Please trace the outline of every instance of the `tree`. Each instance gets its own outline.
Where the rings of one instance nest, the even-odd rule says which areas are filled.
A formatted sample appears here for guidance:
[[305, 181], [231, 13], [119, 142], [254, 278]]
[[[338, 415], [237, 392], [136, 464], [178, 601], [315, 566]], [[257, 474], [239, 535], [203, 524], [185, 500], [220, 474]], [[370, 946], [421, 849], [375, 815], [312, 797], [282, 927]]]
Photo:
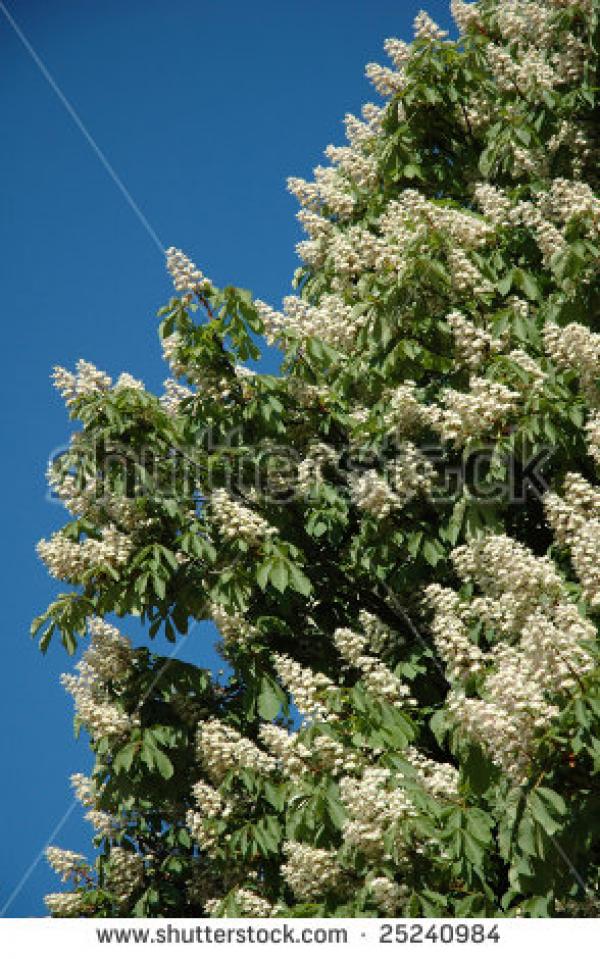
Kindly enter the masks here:
[[[74, 519], [38, 549], [53, 576], [71, 585], [34, 624], [44, 650], [56, 633], [71, 653], [86, 631], [91, 639], [74, 674], [64, 679], [95, 755], [95, 774], [73, 782], [96, 832], [98, 858], [93, 865], [67, 850], [49, 849], [49, 860], [73, 887], [46, 900], [54, 915], [131, 916], [527, 916], [597, 914], [600, 877], [600, 683], [598, 633], [600, 598], [600, 336], [597, 64], [600, 19], [598, 0], [454, 3], [460, 37], [452, 42], [425, 13], [417, 16], [415, 42], [386, 41], [392, 68], [370, 64], [366, 71], [385, 103], [346, 118], [349, 145], [326, 150], [331, 166], [316, 169], [314, 183], [290, 179], [308, 237], [298, 248], [303, 263], [281, 313], [234, 287], [219, 289], [178, 249], [166, 251], [177, 295], [160, 313], [160, 337], [173, 375], [159, 399], [126, 373], [116, 383], [82, 360], [74, 374], [57, 368], [54, 379], [81, 428], [49, 477]], [[174, 642], [202, 619], [219, 627], [228, 678], [132, 646], [107, 617], [132, 615]], [[263, 337], [284, 350], [280, 376], [260, 375], [241, 364], [258, 358]]]

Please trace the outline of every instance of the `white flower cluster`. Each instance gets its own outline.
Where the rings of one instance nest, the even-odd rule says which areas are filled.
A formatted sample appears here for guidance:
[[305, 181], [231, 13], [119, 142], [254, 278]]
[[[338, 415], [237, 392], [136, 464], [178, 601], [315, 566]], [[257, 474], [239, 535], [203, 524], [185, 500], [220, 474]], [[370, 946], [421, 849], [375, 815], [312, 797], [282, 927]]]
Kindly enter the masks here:
[[597, 465], [600, 465], [600, 413], [594, 413], [588, 420], [585, 427], [586, 431], [587, 444], [589, 455], [593, 458]]
[[[373, 187], [377, 180], [377, 164], [373, 156], [368, 155], [352, 146], [346, 146], [338, 147], [329, 145], [324, 152], [331, 162], [358, 190], [366, 190]], [[299, 222], [304, 223], [302, 212], [298, 216]], [[368, 129], [365, 125], [361, 125], [367, 133]]]
[[586, 182], [556, 178], [551, 182], [548, 192], [540, 195], [540, 202], [545, 210], [562, 224], [566, 225], [575, 219], [590, 219], [590, 236], [597, 236], [600, 231], [600, 200]]
[[310, 445], [306, 456], [298, 465], [296, 483], [297, 490], [305, 496], [310, 496], [313, 492], [315, 485], [319, 485], [324, 481], [323, 468], [328, 465], [337, 465], [339, 458], [339, 453], [327, 444], [319, 442]]
[[448, 32], [439, 27], [425, 11], [420, 11], [417, 15], [414, 22], [415, 37], [417, 40], [422, 39], [433, 41], [438, 41], [443, 40], [448, 36]]
[[540, 612], [530, 615], [516, 648], [500, 641], [494, 649], [493, 669], [486, 678], [480, 699], [469, 697], [460, 689], [453, 689], [447, 700], [448, 711], [466, 734], [487, 748], [493, 761], [502, 768], [508, 777], [518, 782], [526, 777], [528, 768], [535, 754], [537, 738], [559, 713], [559, 708], [552, 698], [570, 691], [580, 677], [593, 668], [593, 659], [578, 645], [581, 639], [591, 640], [595, 634], [593, 627], [583, 621], [575, 606], [563, 605], [553, 610], [551, 616]]
[[74, 474], [68, 473], [62, 476], [59, 463], [51, 462], [48, 467], [46, 474], [49, 487], [61, 500], [66, 509], [73, 515], [88, 516], [94, 509], [98, 495], [97, 481], [95, 477], [76, 478]]
[[375, 653], [380, 653], [390, 645], [392, 641], [392, 635], [388, 627], [375, 615], [363, 609], [359, 614], [359, 622], [368, 645]]
[[101, 617], [91, 617], [88, 622], [88, 628], [91, 640], [90, 645], [84, 656], [85, 661], [103, 681], [120, 680], [132, 665], [132, 649], [130, 641], [120, 633], [118, 629], [106, 622]]
[[324, 849], [316, 848], [304, 843], [290, 841], [283, 844], [283, 851], [287, 861], [281, 867], [281, 875], [297, 898], [302, 901], [308, 901], [322, 897], [327, 890], [337, 885], [342, 877], [342, 870], [337, 858], [336, 852]]
[[349, 816], [342, 827], [342, 832], [345, 842], [350, 846], [363, 853], [368, 860], [380, 860], [385, 856], [384, 847], [385, 833], [391, 826], [402, 823], [415, 815], [415, 807], [403, 788], [390, 783], [391, 773], [389, 769], [372, 766], [365, 768], [361, 777], [344, 777], [340, 782], [340, 794]]
[[517, 365], [523, 371], [527, 374], [527, 381], [519, 386], [517, 383], [517, 388], [522, 390], [525, 395], [530, 395], [542, 387], [546, 378], [546, 374], [537, 361], [522, 349], [514, 349], [507, 354], [507, 358]]
[[388, 465], [388, 472], [392, 486], [399, 501], [401, 508], [413, 499], [419, 495], [426, 496], [431, 493], [434, 474], [434, 469], [430, 461], [417, 448], [412, 442], [404, 442], [398, 451], [395, 457]]
[[308, 763], [312, 755], [311, 751], [301, 740], [297, 733], [289, 733], [281, 727], [273, 724], [262, 724], [260, 728], [260, 739], [268, 751], [279, 763], [284, 773], [288, 778], [295, 779], [307, 773], [309, 768]]
[[387, 517], [393, 510], [401, 508], [401, 502], [385, 478], [381, 477], [376, 470], [370, 469], [357, 476], [350, 477], [349, 486], [351, 497], [358, 509], [372, 514], [380, 519]]
[[387, 38], [383, 44], [385, 52], [398, 70], [402, 70], [410, 60], [411, 54], [411, 48], [409, 44], [404, 41], [397, 38]]
[[548, 520], [554, 531], [558, 542], [569, 549], [573, 566], [581, 583], [583, 595], [592, 608], [600, 608], [600, 490], [592, 486], [580, 475], [571, 473], [566, 475], [562, 498], [555, 493], [547, 493], [543, 500]]
[[68, 892], [66, 893], [59, 893], [49, 894], [43, 897], [45, 904], [52, 916], [59, 918], [76, 918], [91, 912], [93, 907], [84, 905], [83, 892]]
[[551, 55], [552, 65], [561, 84], [574, 84], [580, 81], [584, 68], [586, 56], [586, 46], [583, 40], [570, 33], [561, 38], [561, 48]]
[[214, 822], [209, 821], [219, 817], [223, 822], [229, 815], [232, 809], [223, 799], [219, 792], [207, 783], [200, 781], [194, 786], [192, 791], [198, 808], [186, 812], [186, 824], [190, 832], [203, 851], [211, 851], [217, 846], [218, 835]]
[[479, 132], [489, 128], [495, 117], [494, 108], [494, 102], [491, 102], [489, 97], [485, 95], [484, 90], [475, 90], [468, 95], [465, 103], [463, 119], [461, 124], [467, 133]]
[[465, 251], [458, 246], [451, 249], [448, 254], [448, 264], [453, 285], [456, 291], [461, 294], [480, 296], [493, 292], [494, 287], [492, 282], [485, 277]]
[[119, 376], [115, 384], [114, 391], [127, 390], [143, 391], [145, 388], [143, 381], [133, 377], [132, 375], [126, 372], [122, 372]]
[[60, 877], [62, 882], [66, 882], [70, 880], [77, 881], [85, 877], [89, 871], [89, 867], [86, 862], [84, 857], [78, 853], [53, 846], [49, 846], [46, 850], [46, 855], [49, 865]]
[[120, 737], [126, 735], [134, 725], [138, 724], [137, 718], [127, 715], [111, 700], [103, 680], [88, 662], [84, 659], [77, 665], [75, 674], [63, 674], [61, 681], [66, 690], [73, 696], [77, 716], [94, 740], [105, 737]]
[[163, 357], [175, 377], [180, 377], [187, 373], [186, 367], [181, 358], [181, 352], [183, 345], [183, 337], [178, 333], [174, 333], [169, 336], [162, 338], [162, 345]]
[[210, 614], [225, 644], [236, 645], [243, 645], [252, 640], [258, 633], [258, 629], [240, 613], [227, 611], [223, 605], [213, 603], [210, 608]]
[[583, 393], [592, 405], [598, 405], [600, 401], [600, 393], [597, 382], [600, 377], [600, 334], [592, 332], [588, 327], [578, 323], [571, 323], [562, 328], [553, 323], [546, 323], [543, 331], [545, 351], [560, 370], [572, 370], [577, 373]]
[[460, 577], [466, 581], [474, 583], [484, 594], [484, 598], [474, 601], [475, 613], [503, 635], [513, 634], [522, 629], [527, 617], [539, 607], [542, 596], [556, 603], [565, 597], [564, 584], [552, 561], [546, 557], [536, 557], [529, 549], [507, 535], [488, 535], [452, 551], [452, 561]]
[[502, 428], [510, 416], [516, 412], [520, 398], [519, 393], [503, 384], [472, 375], [470, 382], [470, 393], [463, 393], [449, 388], [442, 392], [443, 407], [431, 406], [430, 411], [432, 425], [444, 439], [460, 445], [483, 438]]
[[109, 870], [107, 884], [112, 892], [120, 902], [126, 902], [142, 885], [144, 878], [144, 867], [142, 858], [137, 854], [119, 847], [113, 847], [110, 852], [107, 865]]
[[479, 7], [478, 3], [469, 2], [468, 3], [463, 0], [451, 0], [450, 6], [452, 15], [455, 22], [463, 34], [467, 32], [474, 26], [478, 26], [481, 24]]
[[368, 644], [367, 637], [346, 628], [337, 628], [334, 634], [334, 643], [343, 658], [362, 673], [362, 681], [368, 693], [378, 699], [388, 700], [395, 705], [400, 706], [415, 703], [410, 697], [410, 688], [397, 677], [391, 671], [381, 660], [374, 656], [366, 654], [365, 650]]
[[371, 513], [379, 518], [384, 518], [394, 511], [403, 509], [408, 503], [420, 495], [425, 496], [431, 494], [434, 468], [428, 459], [410, 442], [404, 442], [399, 450], [395, 458], [385, 465], [386, 477], [382, 477], [375, 469], [369, 469], [358, 475], [349, 477], [349, 486], [352, 499], [359, 509]]
[[540, 89], [553, 89], [558, 83], [560, 78], [553, 66], [548, 61], [546, 51], [539, 50], [532, 46], [523, 47], [516, 57], [512, 56], [509, 50], [506, 46], [493, 43], [488, 43], [485, 49], [487, 60], [500, 90], [504, 92], [514, 92], [516, 88], [526, 93], [531, 93]]
[[209, 784], [201, 780], [193, 786], [192, 791], [196, 804], [199, 810], [204, 816], [211, 817], [216, 817], [224, 813], [227, 805], [220, 793]]
[[350, 114], [346, 116], [346, 131], [350, 147], [339, 148], [329, 147], [325, 152], [333, 165], [329, 167], [318, 166], [314, 171], [315, 179], [312, 183], [300, 178], [289, 178], [287, 187], [305, 209], [315, 212], [324, 209], [329, 213], [344, 219], [351, 215], [355, 206], [355, 191], [372, 187], [376, 177], [376, 162], [372, 152], [372, 145], [380, 129], [384, 110], [368, 103], [363, 109], [363, 121]]
[[447, 763], [439, 763], [426, 756], [412, 746], [408, 746], [405, 751], [405, 756], [415, 771], [417, 780], [426, 792], [436, 797], [452, 800], [458, 797], [459, 770]]
[[210, 498], [211, 514], [220, 533], [225, 539], [230, 540], [240, 539], [249, 544], [256, 545], [268, 537], [277, 533], [277, 529], [269, 525], [267, 521], [254, 511], [244, 506], [235, 499], [224, 489], [218, 489], [213, 492]]
[[266, 773], [276, 768], [275, 760], [251, 741], [245, 738], [232, 727], [216, 719], [199, 722], [197, 737], [197, 749], [198, 757], [211, 780], [219, 784], [230, 770], [247, 768]]
[[547, 142], [547, 151], [550, 156], [554, 156], [563, 146], [568, 145], [572, 155], [572, 174], [575, 178], [583, 174], [583, 163], [588, 160], [591, 154], [589, 141], [585, 132], [575, 123], [564, 119], [558, 126], [556, 131]]
[[274, 724], [262, 724], [260, 732], [260, 738], [271, 754], [277, 758], [285, 775], [291, 779], [298, 779], [312, 771], [318, 773], [326, 770], [336, 776], [344, 772], [354, 772], [361, 762], [356, 751], [347, 749], [343, 744], [329, 735], [321, 734], [317, 735], [309, 742], [304, 742], [301, 733], [289, 733]]
[[[517, 89], [521, 92], [531, 93], [537, 88], [550, 89], [559, 85], [578, 81], [581, 75], [584, 53], [581, 40], [572, 33], [561, 30], [550, 6], [543, 6], [536, 0], [505, 0], [494, 12], [495, 25], [505, 43], [504, 48], [491, 43], [488, 55], [500, 86], [504, 89]], [[560, 35], [560, 46], [555, 40]]]
[[493, 17], [496, 28], [504, 39], [510, 42], [536, 41], [540, 44], [547, 44], [552, 34], [550, 29], [552, 12], [548, 5], [543, 6], [536, 0], [506, 0], [503, 4], [493, 9]]
[[314, 170], [315, 181], [310, 183], [300, 178], [288, 178], [288, 188], [296, 197], [302, 206], [314, 211], [324, 209], [342, 219], [349, 217], [353, 212], [355, 205], [355, 200], [352, 194], [350, 185], [336, 168], [319, 166]]
[[332, 285], [336, 292], [343, 290], [364, 271], [372, 268], [378, 263], [383, 264], [387, 249], [382, 239], [360, 225], [354, 225], [343, 231], [332, 229], [317, 238], [304, 241], [297, 245], [297, 254], [305, 264], [314, 268], [319, 268], [330, 262], [335, 274]]
[[552, 258], [563, 249], [565, 242], [564, 234], [544, 213], [540, 204], [527, 201], [523, 201], [514, 208], [512, 215], [513, 222], [516, 224], [520, 222], [532, 233], [539, 247], [545, 265], [551, 265]]
[[179, 383], [172, 378], [168, 378], [164, 383], [165, 392], [160, 400], [161, 405], [168, 414], [173, 417], [177, 416], [181, 411], [181, 406], [182, 402], [194, 395], [193, 391], [188, 387]]
[[411, 894], [408, 886], [399, 884], [385, 876], [376, 876], [368, 881], [367, 887], [373, 898], [379, 907], [383, 915], [387, 917], [396, 917], [403, 914], [402, 908]]
[[[362, 120], [350, 113], [345, 114], [344, 121], [346, 136], [349, 143], [354, 147], [361, 150], [370, 149], [375, 139], [381, 132], [382, 122], [385, 112], [385, 108], [377, 106], [371, 102], [363, 105], [361, 112]], [[409, 46], [402, 41], [392, 38], [383, 42], [386, 51], [399, 68], [409, 53]]]
[[459, 311], [453, 311], [446, 318], [454, 337], [456, 349], [459, 360], [472, 370], [477, 370], [482, 366], [486, 358], [502, 351], [505, 340], [493, 336], [485, 330], [477, 326]]
[[81, 773], [76, 773], [71, 776], [70, 782], [76, 797], [81, 804], [86, 807], [94, 805], [96, 795], [96, 788], [92, 778]]
[[507, 592], [511, 593], [511, 601], [516, 605], [507, 628], [515, 629], [522, 620], [524, 614], [537, 606], [540, 593], [554, 599], [563, 595], [564, 587], [561, 579], [550, 559], [546, 557], [537, 557], [526, 547], [504, 534], [490, 535], [474, 540], [467, 545], [456, 548], [452, 553], [452, 560], [460, 577], [474, 583], [486, 594], [495, 598], [501, 597]]
[[[506, 536], [490, 535], [453, 551], [452, 558], [458, 574], [475, 585], [484, 594], [467, 602], [439, 587], [428, 587], [426, 597], [436, 609], [433, 631], [435, 644], [448, 663], [448, 674], [452, 687], [447, 702], [448, 712], [468, 736], [481, 743], [489, 752], [492, 759], [512, 780], [521, 781], [535, 755], [537, 738], [559, 713], [557, 698], [570, 692], [580, 678], [593, 668], [593, 660], [584, 645], [595, 637], [595, 629], [569, 600], [563, 582], [549, 559], [536, 557], [531, 551]], [[494, 631], [494, 642], [489, 652], [484, 655], [469, 637], [470, 624], [479, 620]], [[482, 673], [479, 698], [467, 695], [460, 684], [474, 673]]]
[[134, 544], [128, 534], [121, 533], [113, 524], [102, 529], [100, 539], [88, 538], [78, 542], [71, 539], [61, 531], [54, 533], [49, 540], [42, 539], [37, 546], [37, 552], [52, 576], [58, 579], [79, 583], [89, 573], [103, 566], [108, 566], [118, 570], [127, 564]]
[[404, 189], [397, 200], [392, 200], [386, 207], [379, 220], [379, 227], [388, 242], [397, 239], [403, 244], [415, 239], [426, 238], [428, 230], [433, 230], [445, 236], [452, 246], [459, 245], [467, 249], [476, 249], [484, 245], [494, 233], [493, 229], [485, 219], [460, 209], [431, 200], [415, 189]]
[[479, 184], [475, 187], [474, 196], [476, 201], [487, 219], [496, 227], [509, 227], [513, 222], [511, 214], [514, 205], [503, 189], [484, 182]]
[[436, 648], [446, 663], [449, 679], [453, 682], [459, 680], [466, 681], [468, 677], [479, 674], [485, 666], [485, 656], [479, 647], [470, 640], [467, 618], [470, 605], [461, 601], [458, 595], [452, 589], [442, 587], [438, 584], [432, 584], [425, 589], [426, 599], [435, 612], [431, 628]]
[[54, 385], [65, 401], [67, 407], [71, 407], [80, 397], [108, 391], [112, 384], [112, 378], [104, 372], [99, 370], [92, 364], [81, 359], [76, 364], [76, 375], [59, 366], [54, 367], [53, 378]]
[[49, 486], [60, 499], [72, 515], [84, 517], [99, 526], [107, 515], [112, 521], [129, 530], [135, 527], [139, 519], [133, 500], [113, 492], [104, 491], [96, 476], [76, 476], [71, 473], [62, 474], [59, 464], [51, 463], [48, 468], [47, 475]]
[[557, 178], [552, 180], [547, 191], [539, 191], [532, 200], [523, 200], [502, 214], [508, 223], [515, 226], [522, 225], [532, 232], [541, 251], [545, 264], [551, 266], [553, 257], [564, 248], [566, 241], [564, 228], [576, 219], [585, 224], [585, 233], [593, 240], [597, 240], [600, 233], [600, 202], [588, 185], [579, 181]]
[[[237, 888], [233, 894], [236, 902], [237, 910], [243, 917], [252, 918], [272, 918], [276, 913], [276, 907], [266, 899], [257, 895], [254, 891], [243, 888]], [[222, 899], [210, 899], [205, 904], [205, 908], [210, 917], [216, 917], [220, 915], [224, 900]]]
[[420, 403], [416, 393], [416, 384], [412, 381], [405, 381], [404, 383], [390, 391], [385, 397], [385, 403], [384, 424], [388, 430], [395, 430], [397, 437], [406, 437], [414, 435], [429, 424], [427, 407]]
[[321, 297], [318, 306], [314, 306], [296, 296], [289, 296], [284, 299], [284, 313], [277, 312], [260, 300], [254, 302], [263, 323], [267, 342], [272, 343], [279, 342], [291, 338], [304, 342], [309, 338], [316, 337], [336, 348], [346, 352], [352, 348], [360, 331], [366, 322], [365, 315], [355, 317], [351, 308], [338, 294], [326, 294]]
[[[403, 191], [398, 199], [389, 202], [377, 221], [372, 221], [370, 230], [358, 223], [342, 230], [323, 217], [304, 218], [311, 238], [298, 246], [298, 254], [307, 264], [317, 268], [329, 262], [335, 275], [335, 289], [353, 293], [353, 287], [347, 283], [365, 271], [391, 270], [401, 276], [411, 264], [415, 250], [421, 248], [426, 249], [431, 232], [441, 235], [448, 247], [448, 261], [456, 288], [464, 291], [489, 292], [492, 288], [469, 257], [467, 251], [486, 245], [494, 231], [494, 227], [484, 218], [428, 199], [416, 190], [408, 189]], [[286, 321], [280, 316], [263, 307], [268, 327], [279, 331]], [[366, 321], [361, 317], [360, 326]]]
[[406, 76], [402, 69], [397, 71], [373, 62], [368, 64], [365, 69], [365, 74], [376, 90], [383, 98], [390, 98], [397, 94], [402, 93], [406, 84]]
[[287, 655], [273, 654], [272, 659], [281, 680], [292, 696], [296, 706], [303, 717], [303, 723], [307, 724], [316, 721], [325, 721], [333, 716], [327, 702], [328, 695], [336, 691], [336, 687], [327, 676], [319, 672], [313, 672], [310, 668], [304, 667]]
[[166, 261], [167, 269], [173, 280], [175, 291], [186, 294], [191, 294], [210, 291], [212, 286], [211, 282], [181, 250], [171, 246], [166, 252]]
[[85, 818], [92, 826], [94, 830], [98, 835], [109, 838], [114, 838], [121, 824], [117, 818], [109, 813], [96, 807], [99, 797], [94, 783], [91, 778], [80, 773], [71, 775], [71, 785], [79, 802], [87, 809]]

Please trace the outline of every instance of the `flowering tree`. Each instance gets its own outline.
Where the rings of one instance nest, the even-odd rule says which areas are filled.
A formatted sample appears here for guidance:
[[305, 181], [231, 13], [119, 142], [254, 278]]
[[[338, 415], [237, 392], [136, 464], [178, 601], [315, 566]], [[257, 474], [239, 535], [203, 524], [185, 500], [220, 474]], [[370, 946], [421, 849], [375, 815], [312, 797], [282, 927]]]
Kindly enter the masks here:
[[[179, 249], [166, 252], [177, 295], [161, 312], [160, 336], [173, 375], [158, 398], [126, 373], [115, 382], [82, 360], [74, 374], [57, 368], [54, 379], [80, 429], [51, 469], [50, 482], [74, 518], [38, 549], [51, 574], [70, 585], [35, 623], [44, 650], [56, 633], [70, 652], [87, 632], [90, 641], [74, 673], [64, 678], [96, 758], [92, 777], [74, 776], [74, 787], [96, 832], [96, 863], [55, 847], [47, 855], [71, 890], [47, 896], [49, 910], [58, 916], [526, 916], [595, 914], [600, 872], [600, 679], [597, 631], [600, 612], [600, 331], [597, 82], [598, 0], [483, 0], [475, 5], [453, 0], [460, 38], [453, 42], [425, 13], [417, 16], [415, 42], [385, 41], [392, 67], [370, 64], [366, 71], [385, 103], [346, 118], [348, 146], [328, 148], [313, 182], [290, 179], [308, 238], [298, 246], [303, 263], [280, 313], [234, 286], [218, 290]], [[107, 617], [139, 616], [152, 638], [162, 629], [173, 643], [208, 618], [218, 626], [227, 678], [132, 645]], [[285, 353], [280, 376], [260, 375], [241, 364], [258, 358], [261, 336]]]

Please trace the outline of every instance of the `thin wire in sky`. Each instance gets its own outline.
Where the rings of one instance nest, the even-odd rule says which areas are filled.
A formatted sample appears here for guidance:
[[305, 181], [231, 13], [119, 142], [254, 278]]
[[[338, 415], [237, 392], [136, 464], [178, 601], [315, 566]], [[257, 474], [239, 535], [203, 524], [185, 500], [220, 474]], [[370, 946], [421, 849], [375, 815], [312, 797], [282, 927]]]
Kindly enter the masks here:
[[32, 45], [3, 2], [0, 1], [0, 10], [48, 83], [95, 154], [137, 218], [160, 252], [164, 257], [165, 247], [158, 235], [105, 155], [83, 122], [76, 110], [65, 95]]

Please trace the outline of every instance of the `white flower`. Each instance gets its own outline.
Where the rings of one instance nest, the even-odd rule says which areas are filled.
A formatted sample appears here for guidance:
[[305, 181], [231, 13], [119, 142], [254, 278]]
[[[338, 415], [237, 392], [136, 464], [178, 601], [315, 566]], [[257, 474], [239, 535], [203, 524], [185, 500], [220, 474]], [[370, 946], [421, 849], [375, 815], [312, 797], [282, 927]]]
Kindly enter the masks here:
[[327, 703], [328, 694], [334, 692], [336, 687], [327, 676], [304, 667], [287, 655], [273, 654], [273, 662], [282, 681], [294, 698], [295, 704], [302, 715], [304, 723], [320, 720], [325, 720], [332, 715], [331, 710]]
[[88, 872], [89, 868], [83, 856], [77, 853], [52, 846], [46, 848], [46, 856], [51, 867], [54, 871], [60, 875], [62, 883], [71, 880], [78, 880]]
[[115, 526], [111, 524], [102, 529], [100, 539], [89, 537], [81, 541], [73, 541], [61, 531], [54, 533], [49, 540], [42, 539], [37, 546], [37, 553], [55, 578], [80, 583], [87, 573], [94, 571], [99, 567], [107, 565], [117, 569], [122, 568], [128, 562], [133, 546], [131, 538], [126, 534], [120, 532]]
[[266, 538], [276, 533], [278, 529], [272, 526], [257, 513], [241, 504], [222, 488], [213, 492], [210, 498], [211, 513], [214, 521], [222, 536], [229, 541], [239, 538], [249, 544], [256, 545]]
[[82, 396], [89, 396], [105, 392], [110, 389], [112, 382], [111, 378], [105, 373], [97, 369], [94, 365], [83, 360], [79, 360], [76, 365], [77, 374], [73, 374], [59, 366], [54, 367], [53, 380], [55, 387], [63, 397], [69, 408]]
[[[452, 590], [433, 585], [426, 590], [426, 597], [436, 610], [432, 631], [437, 648], [448, 664], [448, 676], [453, 686], [446, 702], [449, 714], [468, 736], [482, 744], [511, 780], [521, 782], [535, 755], [537, 738], [559, 713], [556, 699], [572, 690], [578, 679], [593, 668], [594, 662], [584, 645], [595, 638], [596, 630], [569, 600], [564, 583], [549, 558], [535, 556], [530, 550], [506, 536], [490, 535], [453, 551], [452, 558], [459, 575], [474, 584], [482, 594], [464, 602]], [[481, 621], [491, 630], [492, 648], [485, 655], [469, 637], [471, 624]], [[554, 526], [560, 525], [561, 535], [568, 535], [571, 528], [570, 517], [558, 516], [562, 507], [553, 493], [545, 502]], [[474, 672], [484, 676], [479, 698], [466, 694], [463, 684]]]
[[174, 247], [169, 247], [166, 252], [167, 261], [167, 268], [172, 277], [176, 292], [192, 294], [198, 292], [202, 293], [210, 291], [212, 286], [211, 282], [196, 266], [191, 259], [184, 254], [182, 250]]
[[197, 740], [198, 757], [207, 773], [214, 783], [220, 783], [229, 770], [247, 768], [265, 772], [274, 770], [276, 766], [274, 759], [255, 745], [251, 740], [245, 738], [232, 727], [216, 719], [201, 722], [198, 727]]
[[335, 851], [316, 848], [304, 843], [294, 842], [285, 842], [283, 848], [287, 861], [281, 868], [281, 874], [295, 895], [302, 901], [308, 901], [321, 898], [328, 890], [339, 882], [342, 872]]

